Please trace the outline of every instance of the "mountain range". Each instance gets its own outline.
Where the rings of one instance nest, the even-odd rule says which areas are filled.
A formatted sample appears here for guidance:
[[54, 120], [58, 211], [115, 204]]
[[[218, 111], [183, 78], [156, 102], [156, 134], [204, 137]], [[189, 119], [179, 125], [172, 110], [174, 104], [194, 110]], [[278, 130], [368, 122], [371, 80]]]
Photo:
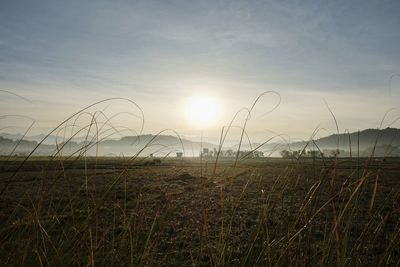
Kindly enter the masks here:
[[[187, 138], [180, 138], [176, 136], [166, 135], [162, 135], [156, 136], [148, 134], [149, 135], [132, 136], [128, 136], [117, 139], [101, 140], [97, 145], [94, 141], [93, 137], [76, 137], [64, 144], [62, 137], [50, 136], [36, 149], [34, 155], [53, 155], [58, 149], [61, 155], [79, 154], [79, 150], [83, 147], [88, 148], [87, 155], [113, 156], [123, 155], [127, 156], [137, 154], [140, 150], [140, 154], [146, 156], [152, 154], [156, 156], [175, 155], [176, 152], [183, 152], [186, 157], [198, 156], [200, 152], [203, 148], [208, 148], [209, 150], [218, 149], [218, 144], [194, 141]], [[259, 147], [258, 150], [263, 151], [265, 156], [279, 157], [282, 150], [316, 150], [318, 149], [328, 155], [336, 151], [340, 151], [340, 156], [348, 156], [352, 155], [369, 156], [373, 150], [376, 156], [400, 156], [400, 129], [394, 128], [388, 128], [384, 129], [367, 129], [359, 132], [335, 134], [309, 141], [304, 141], [288, 143], [277, 141], [265, 144], [261, 146], [261, 143], [241, 144], [241, 150], [250, 150]], [[22, 135], [16, 134], [0, 133], [0, 155], [4, 155], [17, 154], [22, 155], [30, 153], [46, 135], [42, 134], [33, 136], [26, 136], [21, 141]], [[238, 145], [234, 146], [224, 146], [222, 150], [230, 150], [237, 151]]]

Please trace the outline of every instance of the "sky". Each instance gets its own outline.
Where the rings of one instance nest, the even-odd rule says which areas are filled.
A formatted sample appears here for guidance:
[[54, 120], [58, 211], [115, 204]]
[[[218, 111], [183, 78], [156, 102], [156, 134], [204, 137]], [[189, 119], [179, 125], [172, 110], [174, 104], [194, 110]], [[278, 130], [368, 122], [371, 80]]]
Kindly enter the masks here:
[[[231, 0], [189, 1], [45, 1], [0, 0], [0, 89], [28, 98], [29, 102], [0, 90], [0, 116], [9, 114], [29, 116], [37, 121], [31, 133], [46, 133], [74, 112], [99, 100], [115, 97], [127, 98], [140, 105], [145, 116], [144, 133], [155, 133], [164, 129], [173, 129], [185, 136], [198, 137], [201, 133], [211, 139], [217, 138], [222, 126], [227, 124], [241, 107], [250, 107], [259, 94], [265, 91], [275, 91], [281, 96], [280, 106], [268, 115], [263, 115], [279, 102], [277, 94], [266, 94], [254, 109], [247, 129], [250, 136], [259, 141], [275, 133], [302, 138], [308, 138], [317, 126], [335, 133], [336, 127], [324, 99], [335, 115], [341, 131], [378, 127], [385, 112], [392, 108], [398, 108], [400, 95], [400, 58], [400, 1], [288, 1], [235, 1]], [[212, 124], [200, 127], [192, 124], [187, 116], [187, 100], [200, 95], [212, 98], [217, 103], [219, 112]], [[23, 132], [30, 122], [28, 117], [0, 118], [0, 128], [8, 127], [7, 132]], [[115, 100], [98, 108], [111, 114], [121, 112], [139, 113], [135, 106], [123, 100]], [[116, 123], [138, 129], [140, 123], [136, 117], [125, 114]], [[246, 115], [242, 112], [233, 124], [242, 125]], [[386, 125], [400, 113], [395, 110], [390, 112]]]

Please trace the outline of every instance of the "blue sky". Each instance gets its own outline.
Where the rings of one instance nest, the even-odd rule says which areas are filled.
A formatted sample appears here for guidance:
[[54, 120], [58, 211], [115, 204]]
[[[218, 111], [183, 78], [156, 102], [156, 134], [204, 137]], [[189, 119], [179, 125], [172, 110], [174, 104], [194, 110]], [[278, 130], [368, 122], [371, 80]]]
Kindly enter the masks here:
[[[338, 116], [342, 127], [352, 130], [376, 126], [386, 110], [397, 105], [399, 82], [397, 77], [392, 80], [392, 94], [388, 89], [388, 81], [391, 75], [400, 73], [400, 1], [36, 1], [0, 0], [0, 89], [11, 91], [30, 98], [34, 104], [25, 104], [9, 95], [0, 109], [1, 113], [31, 114], [41, 125], [36, 131], [44, 131], [80, 107], [104, 98], [117, 96], [131, 98], [142, 106], [148, 119], [147, 128], [149, 132], [171, 127], [189, 135], [196, 133], [180, 116], [182, 103], [185, 98], [200, 92], [215, 96], [224, 108], [222, 123], [228, 120], [239, 107], [250, 104], [257, 95], [266, 90], [276, 90], [282, 95], [282, 105], [274, 114], [250, 125], [255, 135], [261, 135], [266, 129], [297, 136], [305, 137], [319, 124], [332, 128], [332, 121], [322, 101], [323, 96]], [[262, 106], [266, 108], [277, 99], [266, 99]]]

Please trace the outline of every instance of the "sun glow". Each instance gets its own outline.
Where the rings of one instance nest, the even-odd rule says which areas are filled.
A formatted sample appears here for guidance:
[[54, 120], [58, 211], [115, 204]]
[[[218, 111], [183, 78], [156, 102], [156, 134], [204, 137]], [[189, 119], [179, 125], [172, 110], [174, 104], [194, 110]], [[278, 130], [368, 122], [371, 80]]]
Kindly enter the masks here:
[[188, 99], [186, 106], [186, 111], [187, 117], [191, 124], [200, 127], [205, 127], [210, 126], [215, 123], [216, 123], [219, 116], [220, 107], [215, 99], [210, 97], [200, 96], [195, 96]]

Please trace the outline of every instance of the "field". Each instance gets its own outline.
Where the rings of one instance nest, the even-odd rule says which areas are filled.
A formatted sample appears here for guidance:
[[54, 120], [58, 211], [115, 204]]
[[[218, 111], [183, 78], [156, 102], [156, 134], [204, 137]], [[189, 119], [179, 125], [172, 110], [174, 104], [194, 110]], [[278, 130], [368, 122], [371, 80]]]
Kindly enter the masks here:
[[137, 159], [132, 162], [126, 159], [108, 158], [67, 159], [32, 158], [21, 166], [22, 158], [3, 159], [0, 163], [0, 180], [2, 193], [0, 204], [0, 262], [2, 266], [228, 266], [308, 266], [312, 265], [331, 266], [371, 266], [400, 264], [400, 159], [301, 159], [297, 160], [269, 159], [251, 159], [240, 161], [236, 167], [230, 160], [220, 160], [215, 170], [213, 161], [194, 159]]

